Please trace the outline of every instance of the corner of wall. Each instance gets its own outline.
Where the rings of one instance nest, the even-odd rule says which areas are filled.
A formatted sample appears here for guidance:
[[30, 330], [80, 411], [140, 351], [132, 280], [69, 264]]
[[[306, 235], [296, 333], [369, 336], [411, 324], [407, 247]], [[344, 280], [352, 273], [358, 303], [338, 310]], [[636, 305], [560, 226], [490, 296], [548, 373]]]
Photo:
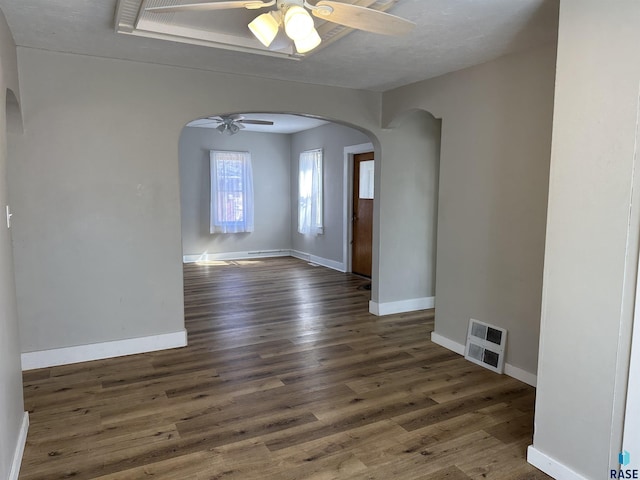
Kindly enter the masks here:
[[[535, 374], [515, 366], [509, 363], [505, 363], [505, 369], [504, 373], [509, 376], [529, 385], [535, 387], [537, 386], [537, 377]], [[434, 331], [431, 335], [431, 341], [460, 355], [464, 355], [465, 351], [465, 345], [459, 343], [439, 334]]]
[[553, 478], [559, 480], [590, 480], [566, 466], [550, 456], [538, 450], [532, 445], [527, 448], [527, 462]]
[[14, 454], [8, 480], [18, 480], [20, 470], [28, 433], [29, 423], [29, 416], [28, 412], [24, 412], [22, 421], [14, 452]]
[[386, 302], [382, 303], [371, 300], [369, 303], [369, 312], [377, 316], [381, 316], [431, 309], [435, 307], [435, 297], [422, 297], [424, 298], [419, 298], [390, 302]]

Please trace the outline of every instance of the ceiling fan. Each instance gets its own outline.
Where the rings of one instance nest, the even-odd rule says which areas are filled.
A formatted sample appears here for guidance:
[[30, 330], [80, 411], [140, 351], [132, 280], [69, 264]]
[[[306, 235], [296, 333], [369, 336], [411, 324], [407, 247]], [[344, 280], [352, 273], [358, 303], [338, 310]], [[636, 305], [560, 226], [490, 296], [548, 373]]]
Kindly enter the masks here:
[[[225, 115], [210, 117], [206, 118], [212, 122], [210, 123], [219, 123], [215, 128], [219, 133], [224, 134], [233, 135], [245, 128], [245, 125], [251, 124], [252, 125], [274, 125], [274, 121], [247, 119], [241, 115], [237, 115]], [[204, 125], [209, 122], [201, 124]]]
[[293, 40], [297, 53], [306, 54], [321, 44], [321, 39], [315, 27], [312, 15], [320, 19], [352, 28], [385, 35], [402, 35], [410, 32], [416, 26], [413, 22], [397, 16], [362, 6], [330, 0], [319, 0], [314, 5], [305, 0], [231, 0], [229, 1], [208, 1], [193, 3], [187, 3], [158, 7], [149, 7], [144, 10], [154, 13], [169, 13], [185, 11], [208, 11], [244, 8], [250, 10], [257, 10], [276, 6], [276, 10], [271, 10], [256, 17], [248, 26], [256, 38], [266, 47], [272, 49], [281, 49], [283, 37]]

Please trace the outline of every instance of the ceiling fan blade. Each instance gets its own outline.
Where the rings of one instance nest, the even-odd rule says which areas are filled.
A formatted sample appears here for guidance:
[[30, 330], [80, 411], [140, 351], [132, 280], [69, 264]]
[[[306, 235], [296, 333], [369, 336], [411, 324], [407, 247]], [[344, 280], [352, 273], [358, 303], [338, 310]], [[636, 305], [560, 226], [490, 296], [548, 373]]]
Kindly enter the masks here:
[[400, 17], [383, 12], [360, 6], [327, 0], [321, 0], [314, 6], [319, 7], [326, 6], [333, 10], [329, 13], [327, 10], [321, 8], [312, 10], [313, 15], [321, 19], [349, 27], [374, 33], [389, 35], [402, 35], [411, 32], [415, 26], [415, 23]]
[[242, 124], [263, 125], [274, 125], [274, 122], [270, 121], [260, 120], [256, 120], [245, 119], [241, 120], [239, 120], [236, 122]]
[[154, 13], [170, 13], [182, 11], [207, 11], [242, 8], [251, 9], [257, 9], [273, 5], [273, 2], [267, 2], [248, 0], [234, 0], [230, 1], [192, 3], [158, 7], [150, 7], [145, 9], [146, 11]]

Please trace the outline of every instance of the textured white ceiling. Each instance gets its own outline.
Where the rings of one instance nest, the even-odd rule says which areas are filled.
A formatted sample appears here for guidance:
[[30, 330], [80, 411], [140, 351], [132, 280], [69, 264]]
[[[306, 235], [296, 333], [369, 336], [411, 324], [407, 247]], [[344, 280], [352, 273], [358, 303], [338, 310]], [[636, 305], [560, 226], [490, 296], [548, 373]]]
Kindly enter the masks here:
[[229, 72], [309, 83], [382, 91], [488, 61], [510, 52], [520, 51], [555, 40], [557, 33], [557, 0], [401, 0], [389, 12], [417, 22], [416, 30], [406, 37], [388, 37], [362, 32], [354, 32], [302, 61], [282, 59], [119, 34], [114, 31], [115, 0], [0, 0], [0, 6], [6, 17], [17, 44], [26, 47], [189, 67], [222, 72]]

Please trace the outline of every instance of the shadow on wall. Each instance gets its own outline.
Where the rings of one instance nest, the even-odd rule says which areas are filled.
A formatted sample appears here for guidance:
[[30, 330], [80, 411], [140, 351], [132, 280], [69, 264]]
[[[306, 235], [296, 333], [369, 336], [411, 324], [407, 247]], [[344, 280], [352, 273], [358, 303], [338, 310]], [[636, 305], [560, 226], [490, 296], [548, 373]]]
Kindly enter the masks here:
[[23, 126], [22, 115], [19, 103], [14, 92], [10, 89], [7, 89], [6, 94], [6, 104], [7, 126], [7, 132], [14, 134], [23, 134]]

